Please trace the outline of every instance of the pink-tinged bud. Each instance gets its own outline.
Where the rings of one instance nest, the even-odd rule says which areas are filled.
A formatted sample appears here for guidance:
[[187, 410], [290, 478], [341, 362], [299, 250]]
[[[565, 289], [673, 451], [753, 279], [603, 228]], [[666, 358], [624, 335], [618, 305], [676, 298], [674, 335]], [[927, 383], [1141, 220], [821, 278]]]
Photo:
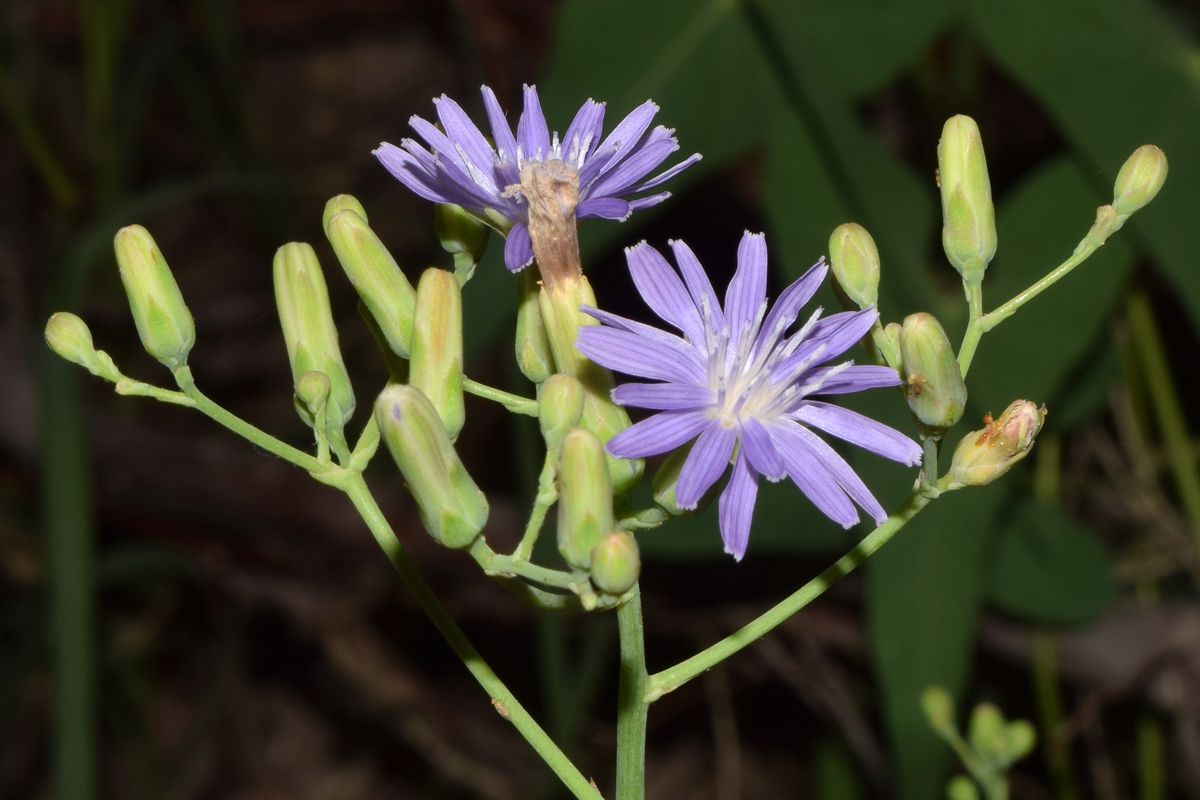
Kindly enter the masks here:
[[1044, 423], [1046, 409], [1026, 400], [1016, 400], [996, 419], [986, 418], [987, 426], [964, 437], [955, 450], [950, 469], [946, 476], [948, 489], [986, 485], [1002, 475], [1027, 455]]
[[603, 535], [592, 552], [591, 561], [591, 579], [597, 588], [610, 595], [622, 595], [636, 583], [640, 572], [640, 559], [638, 546], [633, 534], [623, 530], [616, 530]]

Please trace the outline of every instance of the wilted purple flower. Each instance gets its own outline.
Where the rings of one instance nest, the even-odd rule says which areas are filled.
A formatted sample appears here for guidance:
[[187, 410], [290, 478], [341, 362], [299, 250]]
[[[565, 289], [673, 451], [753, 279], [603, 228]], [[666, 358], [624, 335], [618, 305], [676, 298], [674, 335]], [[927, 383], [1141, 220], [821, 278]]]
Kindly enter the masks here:
[[657, 187], [701, 158], [698, 153], [648, 180], [643, 180], [679, 147], [673, 130], [660, 126], [647, 131], [659, 107], [649, 100], [632, 111], [605, 139], [601, 140], [605, 103], [586, 101], [560, 141], [557, 132], [551, 138], [535, 87], [524, 86], [524, 106], [515, 137], [492, 90], [484, 85], [482, 95], [492, 133], [491, 143], [455, 101], [444, 95], [434, 100], [443, 130], [415, 115], [409, 123], [431, 149], [405, 138], [399, 147], [383, 142], [374, 154], [395, 177], [420, 196], [435, 203], [455, 203], [473, 212], [506, 234], [505, 259], [507, 267], [514, 272], [530, 264], [534, 255], [528, 228], [528, 202], [521, 185], [532, 179], [526, 168], [544, 165], [560, 171], [564, 166], [577, 177], [574, 215], [578, 218], [626, 219], [633, 211], [660, 203], [671, 195], [668, 191], [628, 200], [622, 197]]
[[738, 250], [738, 265], [722, 306], [696, 257], [682, 241], [671, 242], [683, 281], [659, 252], [644, 242], [625, 251], [634, 282], [650, 309], [684, 334], [679, 336], [595, 309], [583, 309], [603, 325], [581, 327], [577, 347], [592, 360], [615, 371], [663, 382], [622, 384], [612, 392], [617, 403], [661, 411], [614, 436], [607, 445], [612, 454], [633, 459], [668, 452], [696, 438], [676, 483], [676, 501], [683, 507], [694, 507], [734, 458], [732, 474], [719, 500], [719, 523], [726, 550], [740, 560], [745, 553], [760, 474], [775, 482], [786, 476], [826, 515], [847, 528], [858, 522], [857, 503], [879, 524], [887, 517], [885, 511], [845, 460], [811, 430], [816, 429], [893, 460], [914, 466], [923, 452], [914, 441], [877, 421], [815, 398], [900, 384], [898, 372], [890, 367], [846, 363], [823, 367], [857, 343], [871, 328], [878, 314], [874, 308], [822, 317], [820, 308], [796, 332], [786, 335], [802, 307], [813, 295], [828, 272], [823, 259], [784, 291], [768, 314], [766, 296], [767, 254], [764, 236], [746, 233]]

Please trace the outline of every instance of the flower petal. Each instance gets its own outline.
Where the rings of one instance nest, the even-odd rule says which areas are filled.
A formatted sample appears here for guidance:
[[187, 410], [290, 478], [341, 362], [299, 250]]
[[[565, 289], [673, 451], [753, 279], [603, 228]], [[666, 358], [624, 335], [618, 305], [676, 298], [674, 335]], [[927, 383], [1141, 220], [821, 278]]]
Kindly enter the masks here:
[[372, 153], [390, 173], [418, 196], [435, 203], [461, 203], [465, 196], [455, 187], [447, 187], [416, 158], [411, 154], [392, 144], [384, 142]]
[[891, 460], [913, 466], [921, 462], [922, 448], [914, 441], [892, 428], [863, 415], [835, 405], [816, 401], [806, 401], [790, 415], [795, 419], [824, 431], [836, 437]]
[[795, 320], [801, 308], [808, 303], [819, 288], [828, 271], [823, 257], [819, 261], [782, 292], [768, 313], [761, 329], [762, 335], [756, 348], [756, 352], [774, 347], [787, 329]]
[[517, 272], [531, 264], [534, 257], [530, 235], [526, 223], [518, 222], [510, 229], [505, 242], [504, 255], [506, 267], [513, 272]]
[[631, 190], [635, 192], [641, 192], [658, 186], [682, 172], [693, 164], [699, 161], [703, 157], [698, 152], [683, 161], [669, 168], [655, 177], [640, 184]]
[[659, 252], [644, 241], [625, 251], [630, 272], [636, 288], [649, 307], [661, 318], [682, 331], [692, 345], [704, 347], [706, 340], [703, 323], [696, 306], [679, 276]]
[[547, 159], [550, 155], [550, 136], [535, 86], [524, 85], [524, 110], [518, 123], [517, 138], [522, 151], [522, 156], [525, 160], [538, 159]]
[[669, 241], [681, 273], [696, 306], [705, 322], [705, 327], [714, 332], [724, 327], [724, 316], [719, 301], [706, 272], [690, 248], [681, 239]]
[[707, 411], [688, 411], [678, 412], [668, 411], [654, 415], [631, 426], [613, 436], [606, 445], [608, 452], [617, 457], [628, 458], [639, 458], [668, 452], [688, 442], [698, 434], [712, 421]]
[[714, 404], [716, 397], [715, 393], [710, 387], [688, 383], [661, 383], [657, 384], [625, 383], [615, 388], [612, 393], [612, 399], [620, 405], [662, 410], [675, 410], [709, 408]]
[[640, 336], [664, 348], [681, 361], [683, 367], [689, 370], [690, 382], [707, 385], [707, 365], [702, 356], [683, 339], [660, 329], [582, 304], [581, 310], [609, 327]]
[[598, 178], [588, 188], [589, 194], [597, 196], [623, 193], [657, 167], [679, 148], [674, 138], [664, 138], [660, 136], [656, 141], [635, 148], [622, 158], [619, 153], [617, 159], [610, 163]]
[[741, 421], [742, 430], [741, 441], [742, 452], [749, 460], [754, 469], [772, 481], [778, 481], [786, 476], [786, 469], [782, 458], [763, 423], [753, 416], [744, 416]]
[[496, 153], [483, 135], [460, 106], [445, 94], [434, 101], [440, 119], [449, 139], [462, 148], [472, 165], [491, 182], [491, 190], [497, 189], [493, 178]]
[[737, 269], [728, 286], [724, 308], [726, 319], [730, 332], [730, 348], [736, 352], [742, 340], [748, 333], [766, 299], [767, 254], [764, 236], [746, 231], [739, 246], [737, 260]]
[[769, 426], [768, 430], [775, 439], [786, 465], [788, 474], [796, 485], [823, 514], [848, 529], [860, 521], [857, 512], [844, 491], [822, 462], [811, 450], [805, 438], [797, 432], [797, 427], [777, 423]]
[[678, 479], [676, 490], [676, 502], [683, 509], [695, 508], [701, 498], [720, 477], [728, 465], [735, 445], [738, 439], [739, 427], [726, 420], [718, 418], [710, 422], [703, 430], [686, 458]]
[[517, 143], [510, 126], [492, 90], [484, 85], [481, 89], [484, 104], [498, 154], [497, 170], [506, 186], [519, 182], [519, 168], [517, 158]]
[[757, 476], [744, 454], [736, 458], [730, 478], [719, 500], [719, 524], [725, 551], [733, 556], [739, 562], [744, 556], [748, 543], [758, 486]]
[[888, 517], [886, 512], [851, 466], [831, 447], [813, 432], [793, 422], [787, 421], [775, 424], [788, 425], [807, 443], [810, 453], [821, 462], [830, 474], [855, 503], [870, 515], [878, 526]]
[[672, 193], [668, 191], [633, 199], [629, 202], [631, 211], [634, 211], [654, 206], [671, 197]]
[[600, 141], [606, 104], [596, 102], [590, 98], [581, 107], [567, 130], [561, 143], [563, 160], [574, 165], [578, 168], [594, 150]]
[[675, 349], [640, 335], [610, 327], [590, 325], [581, 327], [575, 344], [578, 350], [600, 365], [626, 374], [650, 379], [684, 383], [704, 383], [697, 376], [694, 362], [681, 360], [680, 355]]
[[775, 365], [773, 372], [777, 378], [789, 373], [799, 365], [814, 359], [816, 364], [824, 363], [843, 354], [857, 343], [871, 330], [879, 314], [873, 307], [855, 312], [841, 312], [819, 320], [805, 336], [803, 341], [792, 354]]
[[898, 386], [902, 380], [897, 370], [889, 366], [873, 365], [852, 365], [825, 379], [825, 375], [836, 370], [836, 367], [819, 367], [806, 372], [804, 378], [806, 382], [820, 385], [812, 394], [829, 395], [851, 393], [873, 388]]
[[[598, 151], [615, 148], [618, 153], [624, 152], [639, 141], [659, 110], [657, 105], [651, 101], [646, 101], [628, 114], [610, 133], [596, 149]], [[583, 177], [581, 174], [581, 186]]]
[[624, 221], [633, 213], [629, 202], [617, 197], [597, 197], [581, 201], [576, 208], [576, 217], [580, 219], [593, 218], [600, 218]]

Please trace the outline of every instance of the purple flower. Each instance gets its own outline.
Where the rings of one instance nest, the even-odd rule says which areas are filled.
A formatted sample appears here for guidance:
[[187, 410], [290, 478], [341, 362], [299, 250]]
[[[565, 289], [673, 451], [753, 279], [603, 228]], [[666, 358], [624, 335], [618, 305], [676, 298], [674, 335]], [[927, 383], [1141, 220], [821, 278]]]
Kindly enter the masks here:
[[576, 346], [592, 360], [610, 369], [661, 382], [622, 384], [612, 394], [617, 403], [660, 411], [614, 436], [607, 448], [618, 457], [638, 458], [671, 451], [695, 439], [677, 482], [676, 499], [683, 508], [694, 507], [733, 459], [732, 474], [719, 500], [719, 523], [726, 550], [740, 560], [745, 553], [760, 475], [774, 482], [786, 476], [827, 516], [847, 528], [858, 522], [857, 504], [879, 524], [887, 515], [846, 461], [815, 433], [815, 429], [909, 466], [920, 463], [922, 449], [908, 437], [874, 420], [816, 398], [900, 384], [898, 371], [884, 366], [826, 363], [844, 354], [870, 330], [878, 315], [874, 308], [822, 317], [820, 308], [792, 334], [788, 334], [802, 306], [811, 299], [828, 271], [823, 259], [783, 292], [768, 314], [766, 298], [767, 254], [764, 236], [746, 233], [738, 250], [738, 267], [721, 305], [699, 261], [682, 241], [671, 242], [683, 281], [660, 253], [644, 242], [625, 251], [634, 282], [650, 309], [681, 332], [682, 337], [592, 308], [583, 308], [603, 325], [582, 327]]
[[415, 193], [432, 202], [459, 204], [506, 234], [505, 262], [513, 272], [531, 264], [534, 256], [528, 228], [528, 203], [521, 186], [527, 179], [526, 168], [545, 164], [564, 165], [577, 174], [575, 217], [626, 220], [633, 211], [658, 204], [671, 195], [668, 191], [628, 200], [622, 197], [657, 187], [701, 158], [698, 153], [648, 180], [643, 180], [679, 147], [672, 130], [660, 126], [647, 130], [659, 108], [650, 100], [636, 108], [601, 141], [605, 103], [586, 101], [560, 141], [557, 131], [551, 138], [535, 87], [524, 86], [524, 106], [515, 137], [491, 89], [483, 85], [482, 94], [493, 137], [491, 143], [456, 102], [444, 95], [434, 100], [442, 129], [414, 115], [409, 122], [430, 149], [411, 139], [402, 140], [400, 148], [385, 142], [373, 153], [392, 174]]

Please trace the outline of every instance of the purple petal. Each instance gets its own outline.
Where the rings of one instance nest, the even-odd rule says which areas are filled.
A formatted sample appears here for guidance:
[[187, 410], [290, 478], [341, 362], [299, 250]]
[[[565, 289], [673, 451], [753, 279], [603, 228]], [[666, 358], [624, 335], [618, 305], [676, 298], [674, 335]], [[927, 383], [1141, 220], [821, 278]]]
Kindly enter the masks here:
[[802, 276], [786, 288], [780, 295], [767, 315], [762, 327], [763, 334], [756, 348], [760, 351], [774, 347], [788, 327], [794, 322], [801, 308], [811, 300], [826, 276], [828, 270], [823, 257]]
[[819, 389], [812, 390], [814, 394], [828, 395], [852, 393], [868, 389], [897, 386], [903, 381], [896, 369], [887, 366], [867, 365], [853, 365], [825, 379], [825, 375], [834, 371], [835, 367], [823, 367], [814, 369], [805, 373], [805, 381], [819, 385]]
[[492, 90], [484, 85], [481, 90], [494, 141], [499, 155], [497, 169], [506, 185], [519, 183], [519, 169], [517, 161], [517, 143], [510, 126]]
[[792, 426], [777, 423], [770, 426], [769, 431], [776, 439], [778, 447], [785, 462], [788, 474], [796, 485], [823, 514], [848, 529], [859, 521], [858, 513], [844, 491], [822, 462], [812, 452], [805, 438]]
[[424, 199], [437, 203], [460, 203], [464, 198], [461, 192], [447, 190], [415, 157], [394, 145], [384, 142], [373, 153], [383, 166], [396, 178], [413, 192]]
[[650, 379], [684, 383], [705, 383], [704, 379], [696, 375], [697, 371], [693, 362], [682, 360], [679, 353], [671, 348], [642, 336], [610, 327], [590, 325], [581, 327], [576, 342], [577, 349], [600, 365], [626, 374]]
[[629, 201], [631, 211], [634, 211], [654, 206], [671, 197], [671, 192], [663, 192], [635, 199]]
[[679, 148], [674, 139], [661, 139], [648, 145], [636, 148], [623, 158], [619, 155], [588, 188], [589, 194], [596, 195], [620, 194], [626, 191], [656, 168], [674, 152]]
[[661, 383], [657, 384], [625, 383], [615, 388], [612, 393], [613, 400], [621, 405], [660, 410], [675, 410], [708, 408], [714, 404], [716, 397], [715, 392], [707, 386], [687, 383]]
[[917, 443], [895, 430], [866, 416], [835, 405], [814, 401], [805, 401], [791, 416], [798, 421], [808, 424], [850, 443], [889, 459], [912, 466], [921, 463], [922, 449]]
[[746, 416], [741, 420], [742, 428], [741, 445], [743, 454], [748, 458], [754, 469], [772, 481], [781, 480], [787, 473], [781, 456], [765, 426], [754, 416]]
[[590, 155], [600, 141], [606, 104], [589, 100], [585, 102], [568, 128], [562, 142], [564, 160], [577, 166]]
[[660, 253], [644, 242], [625, 250], [631, 276], [642, 298], [659, 317], [681, 330], [693, 345], [704, 346], [706, 339], [703, 322], [689, 293], [679, 276]]
[[696, 153], [683, 161], [669, 168], [655, 177], [633, 188], [633, 192], [641, 192], [660, 185], [679, 174], [702, 158], [701, 154]]
[[666, 331], [581, 304], [580, 309], [585, 313], [606, 325], [621, 331], [637, 335], [664, 348], [687, 366], [691, 377], [690, 381], [707, 385], [707, 360], [683, 339]]
[[517, 272], [531, 264], [534, 257], [531, 240], [527, 225], [522, 222], [517, 222], [512, 228], [507, 235], [504, 252], [505, 264], [510, 271]]
[[701, 498], [720, 477], [728, 465], [738, 437], [739, 427], [722, 419], [714, 419], [706, 426], [689, 453], [680, 472], [676, 490], [676, 501], [681, 508], [688, 509], [695, 508]]
[[727, 289], [724, 309], [730, 332], [731, 347], [735, 351], [755, 320], [766, 298], [767, 254], [764, 236], [746, 231], [739, 246], [737, 259], [738, 267]]
[[617, 197], [597, 197], [581, 201], [576, 208], [576, 217], [580, 219], [593, 218], [600, 218], [624, 221], [633, 213], [629, 202]]
[[522, 149], [523, 159], [548, 159], [550, 152], [550, 141], [549, 132], [535, 87], [524, 85], [524, 110], [518, 123], [517, 138]]
[[441, 121], [450, 140], [461, 147], [474, 167], [492, 183], [492, 188], [495, 189], [493, 175], [496, 153], [483, 135], [461, 107], [453, 100], [445, 95], [434, 101]]
[[692, 250], [681, 240], [671, 240], [669, 243], [673, 251], [681, 273], [695, 304], [705, 321], [706, 328], [715, 332], [724, 327], [724, 315], [710, 280]]
[[628, 114], [613, 130], [597, 148], [598, 151], [614, 148], [618, 151], [623, 151], [638, 142], [651, 123], [658, 110], [658, 106], [651, 101], [646, 101]]
[[441, 130], [431, 123], [424, 119], [414, 115], [409, 120], [410, 125], [426, 142], [434, 154], [444, 156], [447, 161], [462, 168], [463, 164], [462, 158], [455, 147], [453, 141]]
[[586, 197], [590, 195], [589, 187], [593, 184], [597, 177], [619, 153], [620, 149], [615, 146], [607, 146], [594, 150], [587, 158], [579, 169], [580, 196]]
[[735, 560], [740, 561], [743, 557], [747, 547], [757, 493], [758, 485], [757, 476], [745, 455], [741, 455], [735, 461], [730, 478], [719, 500], [719, 520], [721, 534], [726, 552], [734, 556]]
[[668, 452], [688, 442], [709, 425], [711, 418], [706, 411], [668, 412], [654, 415], [631, 426], [613, 436], [606, 445], [608, 452], [617, 457], [628, 458], [639, 458]]
[[843, 354], [861, 340], [872, 328], [879, 314], [872, 306], [861, 311], [838, 313], [821, 320], [807, 333], [803, 342], [794, 353], [781, 361], [772, 369], [778, 380], [789, 373], [799, 364], [807, 362], [815, 356], [817, 364], [824, 363]]
[[787, 425], [795, 431], [796, 435], [804, 439], [811, 454], [818, 459], [852, 500], [867, 512], [879, 526], [887, 517], [886, 512], [851, 466], [830, 446], [810, 430], [791, 422], [776, 423]]

